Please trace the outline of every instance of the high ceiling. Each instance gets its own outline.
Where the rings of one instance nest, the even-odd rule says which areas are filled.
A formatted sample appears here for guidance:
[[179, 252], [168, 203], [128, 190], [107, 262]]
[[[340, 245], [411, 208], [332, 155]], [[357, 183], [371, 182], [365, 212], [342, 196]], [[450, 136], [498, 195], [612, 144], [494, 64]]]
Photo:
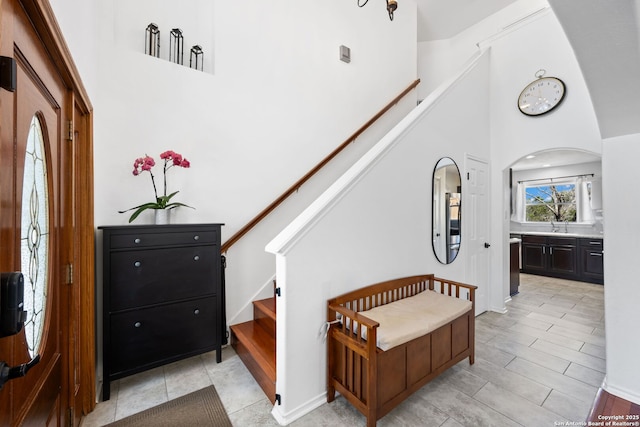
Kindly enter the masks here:
[[639, 36], [640, 0], [632, 0], [605, 2], [598, 0], [550, 0], [549, 2], [565, 31], [575, 53], [589, 91], [597, 118], [602, 138], [609, 138], [640, 133], [640, 77], [640, 42]]
[[[638, 133], [640, 128], [640, 81], [638, 77], [640, 70], [640, 18], [640, 0], [611, 1], [593, 0], [548, 0], [551, 6], [562, 25], [575, 52], [591, 96], [602, 136], [606, 138]], [[518, 0], [416, 0], [418, 24], [417, 33], [418, 42], [448, 39], [513, 3]], [[402, 9], [402, 0], [399, 0], [398, 14]]]
[[[419, 42], [448, 39], [504, 8], [516, 2], [518, 0], [416, 0], [417, 4], [418, 26], [417, 33]], [[572, 150], [552, 150], [546, 152], [536, 153], [535, 157], [524, 158], [512, 166], [514, 170], [519, 170], [600, 161], [600, 156], [588, 153]], [[620, 29], [625, 16], [633, 18], [635, 14], [627, 11], [634, 6], [617, 7], [616, 13], [604, 13], [604, 10], [609, 10], [607, 5], [600, 5], [600, 0], [588, 0], [587, 4], [594, 20], [593, 25], [587, 25], [586, 33], [594, 36], [585, 38], [588, 45], [584, 52], [592, 52], [594, 44], [594, 39], [603, 40], [602, 33], [593, 29], [600, 27], [596, 24], [603, 14], [613, 22], [606, 21], [604, 28], [625, 30], [627, 34], [636, 34], [632, 31], [627, 31], [627, 27]], [[583, 15], [588, 13], [583, 11], [586, 7], [577, 7], [581, 0], [568, 0], [569, 5], [564, 6], [563, 0], [557, 0], [553, 2], [557, 10], [561, 4], [567, 9], [565, 16], [575, 16], [575, 10], [581, 10]], [[595, 43], [596, 46], [603, 45], [608, 46], [604, 50], [609, 55], [613, 55], [609, 38], [606, 42]], [[619, 45], [628, 39], [617, 35]], [[591, 53], [591, 56], [603, 55], [603, 50]], [[629, 115], [615, 114], [618, 120]], [[402, 6], [402, 0], [399, 0], [399, 14]], [[634, 0], [631, 4], [640, 3], [640, 0]], [[603, 68], [610, 69], [609, 65], [603, 65]], [[635, 42], [637, 47], [638, 40], [633, 38]], [[618, 62], [611, 60], [608, 64]], [[633, 70], [639, 67], [628, 67]], [[586, 27], [578, 24], [578, 28]], [[581, 61], [583, 67], [588, 66]], [[630, 51], [625, 44], [626, 51]], [[620, 77], [624, 81], [630, 80]], [[639, 97], [633, 97], [634, 101]], [[637, 53], [635, 49], [631, 52]]]
[[[417, 32], [419, 42], [451, 38], [465, 29], [517, 1], [518, 0], [417, 0], [418, 27]], [[403, 1], [399, 0], [398, 13], [400, 13]]]

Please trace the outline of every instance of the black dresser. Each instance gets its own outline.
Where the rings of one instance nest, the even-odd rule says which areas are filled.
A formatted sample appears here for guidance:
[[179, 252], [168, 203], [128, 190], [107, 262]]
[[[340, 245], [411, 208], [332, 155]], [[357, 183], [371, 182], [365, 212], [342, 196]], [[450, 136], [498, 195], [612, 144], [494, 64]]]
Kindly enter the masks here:
[[220, 238], [221, 224], [179, 224], [173, 225], [112, 226], [98, 227], [102, 231], [103, 247], [103, 400], [110, 399], [110, 381], [168, 363], [216, 349], [217, 362], [221, 362], [221, 345], [226, 342], [224, 287], [224, 275], [220, 251]]

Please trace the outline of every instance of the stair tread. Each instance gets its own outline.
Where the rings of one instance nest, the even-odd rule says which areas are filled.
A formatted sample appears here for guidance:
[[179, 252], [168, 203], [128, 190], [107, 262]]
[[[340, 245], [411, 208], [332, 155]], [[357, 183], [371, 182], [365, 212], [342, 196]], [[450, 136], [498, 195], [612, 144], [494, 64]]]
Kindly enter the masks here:
[[256, 306], [266, 315], [275, 321], [276, 319], [276, 306], [275, 297], [265, 298], [267, 299], [258, 300], [253, 302], [254, 306]]
[[275, 381], [276, 377], [276, 370], [275, 337], [272, 336], [254, 320], [234, 325], [230, 327], [237, 340], [243, 343], [243, 344], [260, 365], [271, 380]]

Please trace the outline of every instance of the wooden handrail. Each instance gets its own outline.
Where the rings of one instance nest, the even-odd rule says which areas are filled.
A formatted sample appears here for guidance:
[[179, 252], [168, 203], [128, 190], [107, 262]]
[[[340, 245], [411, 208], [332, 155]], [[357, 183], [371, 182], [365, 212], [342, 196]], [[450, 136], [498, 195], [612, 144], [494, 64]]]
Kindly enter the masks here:
[[298, 189], [312, 177], [374, 123], [384, 114], [397, 103], [420, 83], [420, 78], [413, 82], [402, 92], [397, 96], [346, 140], [281, 195], [224, 243], [221, 247], [221, 252], [226, 253], [230, 247], [234, 244], [254, 227], [292, 194], [298, 191]]

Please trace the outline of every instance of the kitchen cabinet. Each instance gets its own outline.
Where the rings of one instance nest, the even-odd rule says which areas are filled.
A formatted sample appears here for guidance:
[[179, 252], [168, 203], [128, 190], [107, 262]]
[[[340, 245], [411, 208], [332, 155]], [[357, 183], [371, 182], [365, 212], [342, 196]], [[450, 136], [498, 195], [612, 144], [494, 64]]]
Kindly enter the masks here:
[[578, 274], [577, 239], [575, 238], [557, 237], [547, 237], [547, 246], [549, 254], [548, 261], [548, 271], [557, 277], [564, 277], [572, 279], [575, 279]]
[[573, 237], [560, 237], [523, 235], [522, 240], [522, 272], [525, 273], [546, 275], [548, 276], [578, 280], [578, 260], [577, 239]]
[[578, 240], [579, 244], [580, 264], [580, 268], [582, 272], [582, 280], [588, 282], [600, 284], [604, 284], [604, 276], [603, 257], [604, 259], [603, 243], [603, 239], [580, 238]]
[[521, 240], [516, 238], [510, 240], [510, 295], [513, 296], [519, 292], [520, 274], [520, 246]]
[[538, 274], [542, 274], [546, 272], [547, 266], [546, 237], [542, 236], [522, 236], [522, 273]]
[[103, 240], [103, 302], [103, 400], [109, 400], [111, 381], [139, 372], [202, 353], [215, 350], [217, 362], [221, 362], [221, 347], [225, 339], [224, 292], [220, 240], [221, 224], [187, 224], [183, 225], [157, 225], [101, 227]]
[[602, 284], [603, 282], [603, 240], [598, 238], [582, 238], [559, 236], [531, 235], [522, 235], [522, 268], [520, 272]]

